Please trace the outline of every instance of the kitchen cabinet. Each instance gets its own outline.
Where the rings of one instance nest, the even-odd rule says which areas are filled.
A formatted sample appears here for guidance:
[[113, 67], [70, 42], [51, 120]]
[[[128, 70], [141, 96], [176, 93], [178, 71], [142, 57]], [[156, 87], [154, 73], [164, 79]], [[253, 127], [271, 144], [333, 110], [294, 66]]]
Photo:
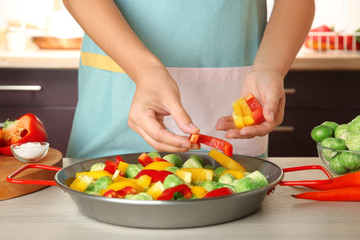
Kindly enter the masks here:
[[71, 130], [73, 117], [77, 101], [77, 69], [26, 69], [2, 68], [0, 71], [0, 122], [4, 122], [8, 119], [13, 120], [18, 118], [28, 112], [34, 113], [44, 124], [48, 134], [48, 140], [50, 147], [60, 150], [65, 157], [67, 145]]
[[283, 124], [269, 135], [269, 157], [308, 156], [317, 156], [316, 143], [311, 139], [310, 134], [313, 127], [320, 124], [325, 121], [334, 121], [340, 124], [347, 123], [360, 114], [360, 96], [359, 92], [360, 86], [360, 71], [343, 71], [290, 71], [285, 78], [286, 100], [285, 114]]

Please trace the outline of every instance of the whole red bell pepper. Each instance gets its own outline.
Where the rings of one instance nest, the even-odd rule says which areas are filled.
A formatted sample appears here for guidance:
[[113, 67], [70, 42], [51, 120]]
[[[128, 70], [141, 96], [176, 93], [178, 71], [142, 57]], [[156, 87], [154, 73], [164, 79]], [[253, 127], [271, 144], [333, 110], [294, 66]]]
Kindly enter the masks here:
[[219, 197], [220, 196], [230, 195], [234, 193], [234, 191], [227, 187], [221, 187], [223, 188], [219, 188], [211, 191], [206, 194], [203, 198]]
[[170, 200], [175, 196], [173, 195], [177, 192], [181, 193], [184, 197], [188, 199], [192, 197], [191, 189], [185, 184], [181, 184], [170, 188], [165, 189], [157, 199], [158, 200]]
[[195, 143], [204, 144], [208, 146], [212, 147], [223, 152], [224, 152], [224, 154], [230, 157], [234, 156], [233, 155], [233, 146], [229, 142], [213, 137], [201, 134], [191, 134], [189, 139], [191, 143]]
[[4, 124], [5, 124], [1, 131], [1, 137], [0, 154], [7, 155], [11, 156], [12, 154], [9, 146], [15, 143], [38, 142], [42, 142], [47, 141], [47, 133], [45, 128], [43, 124], [35, 115], [31, 113], [27, 113], [16, 120], [12, 121], [7, 120]]
[[175, 174], [169, 171], [163, 170], [157, 171], [159, 170], [149, 169], [142, 169], [135, 177], [135, 179], [139, 178], [143, 175], [149, 175], [147, 176], [151, 177], [151, 182], [154, 183], [159, 181], [164, 182], [165, 179], [168, 175]]

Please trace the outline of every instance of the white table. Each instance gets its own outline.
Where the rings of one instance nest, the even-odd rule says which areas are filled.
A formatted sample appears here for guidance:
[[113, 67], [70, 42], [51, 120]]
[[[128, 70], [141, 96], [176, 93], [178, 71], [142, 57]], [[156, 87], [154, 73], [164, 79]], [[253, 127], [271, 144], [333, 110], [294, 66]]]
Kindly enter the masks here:
[[[309, 190], [303, 188], [295, 187], [277, 186], [275, 192], [266, 197], [260, 209], [253, 214], [245, 218], [227, 223], [212, 226], [186, 229], [138, 229], [111, 225], [93, 220], [81, 214], [68, 194], [63, 192], [60, 188], [54, 186], [28, 195], [0, 202], [0, 239], [8, 240], [15, 239], [47, 239], [51, 240], [62, 239], [172, 239], [220, 239], [224, 240], [231, 239], [267, 239], [295, 239], [308, 240], [313, 239], [320, 240], [324, 239], [328, 240], [332, 239], [345, 240], [360, 239], [360, 202], [323, 202], [295, 199], [290, 195]], [[321, 164], [319, 158], [271, 158], [269, 159], [283, 168], [302, 165]], [[321, 171], [313, 170], [305, 172], [285, 173], [285, 180], [304, 180], [324, 177]], [[71, 159], [64, 159], [64, 166], [74, 161]]]

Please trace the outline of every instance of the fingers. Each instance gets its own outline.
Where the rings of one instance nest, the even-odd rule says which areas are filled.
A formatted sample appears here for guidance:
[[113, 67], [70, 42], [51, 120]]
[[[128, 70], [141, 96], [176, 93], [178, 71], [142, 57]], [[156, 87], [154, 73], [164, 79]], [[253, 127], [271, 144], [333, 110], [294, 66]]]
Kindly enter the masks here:
[[188, 136], [183, 136], [177, 135], [169, 131], [163, 123], [163, 117], [159, 117], [154, 111], [150, 111], [141, 119], [141, 123], [130, 115], [128, 123], [131, 128], [141, 136], [142, 136], [147, 143], [148, 143], [158, 151], [177, 152], [184, 152], [195, 149], [199, 149], [199, 145], [197, 144], [194, 145], [190, 143]]

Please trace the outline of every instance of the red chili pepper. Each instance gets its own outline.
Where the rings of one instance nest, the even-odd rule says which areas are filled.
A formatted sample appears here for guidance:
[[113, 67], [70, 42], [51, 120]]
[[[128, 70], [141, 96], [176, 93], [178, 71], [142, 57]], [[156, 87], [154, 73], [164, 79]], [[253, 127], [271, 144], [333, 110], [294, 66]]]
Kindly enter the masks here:
[[105, 170], [112, 174], [114, 174], [118, 166], [119, 165], [111, 161], [105, 161], [105, 165], [106, 165], [104, 169]]
[[211, 191], [206, 194], [203, 198], [208, 198], [222, 196], [229, 195], [234, 193], [234, 191], [227, 187], [221, 187], [223, 188], [219, 188]]
[[333, 190], [317, 191], [301, 193], [296, 195], [293, 195], [293, 197], [301, 199], [305, 199], [321, 201], [360, 201], [360, 187], [345, 187], [347, 188], [331, 189]]
[[31, 113], [27, 113], [16, 120], [12, 121], [7, 120], [5, 123], [5, 127], [1, 129], [1, 141], [2, 143], [0, 149], [0, 154], [8, 155], [12, 155], [10, 148], [10, 144], [11, 145], [15, 143], [38, 142], [47, 141], [47, 134], [45, 128], [43, 124], [35, 115]]
[[356, 172], [350, 173], [334, 178], [333, 181], [327, 184], [313, 185], [301, 185], [312, 189], [319, 190], [328, 190], [341, 188], [350, 187], [360, 187], [360, 171], [358, 171]]
[[163, 170], [158, 171], [153, 169], [143, 169], [135, 176], [135, 180], [143, 175], [147, 175], [151, 177], [151, 181], [152, 183], [157, 182], [159, 181], [164, 182], [165, 179], [168, 175], [175, 174], [169, 171]]
[[185, 184], [181, 184], [164, 190], [161, 195], [156, 199], [159, 200], [171, 200], [176, 192], [180, 192], [184, 197], [188, 199], [192, 197], [191, 189], [186, 185]]
[[230, 157], [234, 156], [233, 155], [233, 147], [230, 143], [220, 139], [213, 137], [201, 134], [191, 134], [189, 139], [191, 143], [195, 143], [204, 144], [224, 152], [224, 154]]

